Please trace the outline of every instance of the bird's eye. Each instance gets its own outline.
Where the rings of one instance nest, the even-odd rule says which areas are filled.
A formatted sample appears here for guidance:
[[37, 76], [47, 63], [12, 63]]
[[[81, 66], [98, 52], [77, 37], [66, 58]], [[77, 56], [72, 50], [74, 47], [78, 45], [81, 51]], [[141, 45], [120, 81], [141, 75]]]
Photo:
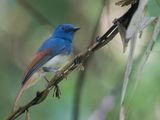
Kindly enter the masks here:
[[73, 30], [71, 28], [62, 26], [62, 30], [66, 32], [69, 32]]
[[65, 30], [65, 28], [62, 24], [61, 26], [62, 30], [66, 31]]

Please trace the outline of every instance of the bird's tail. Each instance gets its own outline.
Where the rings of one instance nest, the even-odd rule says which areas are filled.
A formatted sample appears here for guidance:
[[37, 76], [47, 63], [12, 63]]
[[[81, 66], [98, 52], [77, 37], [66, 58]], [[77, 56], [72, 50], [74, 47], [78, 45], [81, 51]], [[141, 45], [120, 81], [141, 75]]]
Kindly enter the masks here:
[[15, 111], [16, 110], [17, 104], [22, 96], [25, 90], [26, 90], [30, 87], [36, 83], [38, 82], [36, 81], [38, 81], [40, 77], [39, 73], [34, 73], [36, 74], [33, 74], [31, 78], [24, 83], [24, 84], [20, 89], [17, 95], [13, 105], [12, 111]]

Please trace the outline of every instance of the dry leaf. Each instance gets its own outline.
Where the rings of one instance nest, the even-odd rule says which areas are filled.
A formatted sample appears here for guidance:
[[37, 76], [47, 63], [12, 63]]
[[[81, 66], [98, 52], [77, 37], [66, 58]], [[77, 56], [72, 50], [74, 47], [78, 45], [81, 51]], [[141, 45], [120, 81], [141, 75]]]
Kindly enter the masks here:
[[125, 6], [135, 3], [136, 0], [122, 0], [115, 3], [115, 4], [119, 6]]

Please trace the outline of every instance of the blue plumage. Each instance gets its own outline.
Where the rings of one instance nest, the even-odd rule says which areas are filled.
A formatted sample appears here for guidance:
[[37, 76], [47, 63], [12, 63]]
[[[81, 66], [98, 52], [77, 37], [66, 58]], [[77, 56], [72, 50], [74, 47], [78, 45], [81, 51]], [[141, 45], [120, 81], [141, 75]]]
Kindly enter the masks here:
[[26, 81], [40, 68], [54, 57], [58, 55], [70, 55], [72, 52], [73, 47], [72, 46], [72, 42], [75, 31], [76, 31], [80, 28], [74, 26], [70, 24], [63, 24], [56, 27], [55, 31], [50, 38], [45, 41], [44, 42], [38, 50], [36, 56], [28, 67], [26, 72], [25, 75], [24, 79], [22, 83], [22, 85], [25, 84]]
[[[59, 64], [65, 63], [68, 62], [64, 60], [68, 60], [67, 56], [70, 56], [72, 53], [72, 48], [73, 50], [72, 44], [74, 33], [80, 28], [74, 26], [70, 24], [63, 24], [56, 27], [56, 28], [54, 32], [51, 36], [50, 38], [45, 41], [44, 42], [38, 50], [32, 61], [28, 66], [25, 72], [25, 74], [24, 78], [22, 82], [22, 86], [18, 94], [14, 103], [14, 111], [18, 100], [19, 100], [25, 90], [37, 82], [37, 80], [45, 75], [44, 73], [49, 71], [54, 71], [53, 65], [58, 65], [54, 68], [56, 69], [59, 68]], [[44, 68], [46, 69], [41, 69]]]
[[72, 42], [75, 31], [76, 31], [80, 28], [76, 27], [72, 26], [74, 25], [68, 24], [61, 24], [63, 25], [59, 25], [55, 30], [55, 31], [49, 39], [45, 41], [39, 49], [38, 52], [44, 51], [51, 48], [52, 49], [52, 53], [50, 53], [54, 56], [58, 54], [64, 53], [65, 54], [70, 54], [72, 51]]
[[50, 55], [51, 54], [53, 56], [55, 56], [59, 54], [68, 53], [68, 54], [71, 53], [72, 43], [69, 41], [65, 41], [65, 40], [61, 38], [52, 37], [50, 38], [42, 44], [43, 45], [39, 48], [38, 52], [42, 52], [47, 50], [50, 49], [51, 49]]
[[26, 72], [25, 75], [24, 79], [22, 83], [22, 85], [25, 84], [26, 81], [40, 68], [54, 57], [58, 55], [68, 55], [72, 54], [72, 42], [75, 31], [76, 31], [80, 28], [74, 26], [70, 24], [64, 24], [57, 26], [54, 32], [50, 38], [45, 41], [44, 42], [39, 49], [36, 55], [36, 56], [28, 67]]

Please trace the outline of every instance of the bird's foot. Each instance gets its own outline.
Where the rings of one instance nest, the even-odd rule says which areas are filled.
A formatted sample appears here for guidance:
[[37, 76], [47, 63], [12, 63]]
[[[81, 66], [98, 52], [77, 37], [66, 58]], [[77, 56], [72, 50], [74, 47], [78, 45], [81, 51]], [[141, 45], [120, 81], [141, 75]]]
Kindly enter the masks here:
[[96, 42], [100, 43], [98, 42], [100, 42], [100, 37], [98, 35], [96, 38]]
[[54, 97], [60, 98], [61, 93], [60, 89], [58, 85], [55, 85], [55, 87], [53, 97], [56, 96]]
[[67, 76], [61, 73], [61, 70], [57, 70], [57, 72], [55, 74], [58, 76], [63, 76], [65, 80], [66, 79], [67, 81]]
[[43, 67], [43, 71], [46, 72], [51, 72], [57, 75], [61, 75], [61, 73], [58, 69], [51, 67]]
[[52, 72], [56, 74], [58, 70], [56, 68], [50, 67], [43, 67], [43, 71], [46, 72]]
[[83, 62], [81, 59], [77, 58], [74, 60], [74, 64], [77, 65], [78, 70], [80, 71], [84, 71], [84, 67]]
[[63, 74], [59, 71], [61, 70], [58, 70], [54, 73], [58, 76], [61, 76]]
[[74, 58], [74, 64], [77, 65], [81, 63], [81, 61], [78, 56], [75, 60]]

